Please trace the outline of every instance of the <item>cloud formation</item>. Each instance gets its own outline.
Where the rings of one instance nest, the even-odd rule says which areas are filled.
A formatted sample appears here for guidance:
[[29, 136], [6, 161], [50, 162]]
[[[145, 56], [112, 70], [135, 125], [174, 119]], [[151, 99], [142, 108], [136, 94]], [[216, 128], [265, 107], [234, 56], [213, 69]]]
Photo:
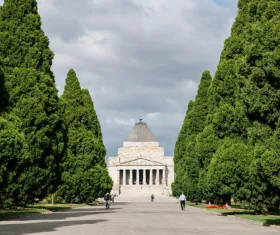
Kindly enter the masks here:
[[55, 74], [58, 89], [62, 94], [67, 73], [70, 68], [75, 69], [83, 87], [90, 90], [102, 126], [103, 136], [108, 155], [116, 155], [118, 149], [138, 118], [143, 118], [164, 148], [167, 155], [172, 155], [176, 139], [184, 118], [188, 102], [195, 97], [199, 81], [204, 70], [209, 69], [213, 76], [216, 69], [225, 38], [229, 35], [230, 29], [237, 12], [237, 0], [178, 0], [174, 1], [166, 0], [85, 0], [81, 1], [71, 0], [38, 0], [38, 5], [43, 24], [43, 28], [50, 39], [50, 45], [55, 54], [55, 58], [52, 67]]

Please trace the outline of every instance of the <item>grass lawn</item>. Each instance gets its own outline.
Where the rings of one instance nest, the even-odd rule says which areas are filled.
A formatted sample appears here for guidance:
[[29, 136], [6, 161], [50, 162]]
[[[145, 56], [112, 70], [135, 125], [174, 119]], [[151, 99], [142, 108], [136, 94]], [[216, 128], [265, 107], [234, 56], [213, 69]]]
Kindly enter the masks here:
[[23, 208], [21, 209], [0, 209], [0, 220], [2, 220], [17, 217], [25, 216], [33, 214], [40, 214], [46, 212], [47, 212], [47, 210], [41, 209]]
[[205, 208], [205, 204], [199, 204], [197, 205], [193, 203], [189, 202], [187, 202], [187, 206], [192, 206], [197, 208], [206, 209], [207, 211], [211, 211], [220, 213], [225, 216], [230, 215], [236, 216], [241, 218], [259, 222], [263, 223], [264, 226], [275, 225], [276, 225], [280, 226], [280, 212], [279, 214], [275, 214], [261, 215], [256, 214], [251, 210], [246, 209], [244, 206], [237, 204], [232, 205], [232, 208], [226, 209], [207, 209]]
[[100, 205], [101, 204], [105, 204], [103, 202], [93, 201], [95, 202], [88, 203], [88, 205], [93, 206]]
[[44, 203], [37, 203], [39, 204], [28, 205], [28, 208], [37, 209], [43, 209], [54, 212], [55, 211], [67, 209], [79, 208], [80, 207], [86, 206], [86, 204], [53, 204], [55, 205]]
[[264, 226], [275, 225], [276, 225], [280, 226], [280, 215], [259, 215], [245, 214], [241, 214], [239, 215], [235, 215], [237, 216], [246, 219], [257, 221], [263, 223]]
[[205, 204], [197, 204], [189, 202], [186, 202], [186, 205], [199, 208], [204, 209], [205, 209]]
[[53, 204], [55, 205], [44, 203], [39, 203], [37, 204], [29, 205], [25, 208], [11, 209], [0, 209], [0, 220], [1, 220], [18, 217], [22, 217], [22, 216], [38, 214], [55, 212], [56, 211], [68, 209], [77, 208], [82, 207], [87, 205], [85, 204]]

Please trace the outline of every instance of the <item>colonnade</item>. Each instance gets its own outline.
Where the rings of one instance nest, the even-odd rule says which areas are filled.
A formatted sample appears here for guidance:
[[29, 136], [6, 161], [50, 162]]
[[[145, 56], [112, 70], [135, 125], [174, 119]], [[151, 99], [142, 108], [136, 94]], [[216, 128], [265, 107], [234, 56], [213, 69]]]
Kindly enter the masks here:
[[131, 168], [127, 169], [119, 169], [119, 179], [120, 185], [161, 185], [165, 184], [166, 186], [166, 173], [165, 169], [136, 169]]

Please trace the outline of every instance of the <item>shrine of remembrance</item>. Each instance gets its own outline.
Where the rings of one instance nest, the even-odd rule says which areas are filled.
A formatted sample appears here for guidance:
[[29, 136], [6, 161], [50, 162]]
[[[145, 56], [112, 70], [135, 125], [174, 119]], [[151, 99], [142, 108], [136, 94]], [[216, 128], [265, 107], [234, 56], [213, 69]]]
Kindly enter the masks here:
[[108, 167], [110, 175], [114, 181], [114, 185], [111, 193], [119, 195], [132, 196], [144, 196], [153, 194], [156, 195], [165, 195], [167, 196], [172, 194], [171, 189], [171, 184], [174, 179], [174, 168], [173, 157], [168, 157], [164, 156], [164, 148], [159, 146], [159, 143], [147, 125], [141, 121], [135, 125], [123, 143], [123, 146], [118, 149], [118, 156], [109, 157]]

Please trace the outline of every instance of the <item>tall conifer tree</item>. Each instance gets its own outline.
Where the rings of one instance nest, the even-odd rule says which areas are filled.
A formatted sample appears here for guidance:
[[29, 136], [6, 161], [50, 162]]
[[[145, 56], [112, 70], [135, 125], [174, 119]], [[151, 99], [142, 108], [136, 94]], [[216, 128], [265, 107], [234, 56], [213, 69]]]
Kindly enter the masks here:
[[[279, 52], [280, 2], [273, 0], [240, 0], [238, 4], [238, 15], [232, 28], [230, 37], [226, 40], [216, 74], [212, 84], [211, 94], [209, 100], [210, 108], [207, 123], [214, 128], [215, 138], [219, 138], [219, 146], [205, 146], [201, 146], [202, 149], [216, 149], [208, 169], [208, 185], [213, 196], [218, 202], [221, 198], [234, 197], [240, 200], [246, 200], [251, 203], [253, 209], [260, 211], [275, 209], [279, 207], [280, 202], [277, 189], [277, 174], [280, 170], [277, 159], [278, 144], [272, 148], [266, 140], [274, 141], [272, 136], [276, 136], [280, 104], [280, 83]], [[266, 167], [274, 162], [274, 166], [270, 174]], [[248, 166], [237, 170], [233, 167], [242, 165]], [[236, 179], [236, 184], [232, 184], [232, 179]], [[223, 174], [227, 172], [233, 172], [233, 174]], [[262, 198], [257, 195], [262, 194]], [[226, 152], [231, 149], [230, 153]]]
[[[181, 189], [189, 195], [186, 196], [190, 196], [190, 190], [194, 190], [194, 186], [190, 187], [190, 182], [193, 178], [198, 179], [198, 172], [199, 167], [198, 163], [193, 163], [193, 161], [197, 161], [194, 151], [195, 141], [196, 135], [203, 130], [208, 112], [208, 91], [212, 81], [212, 78], [209, 71], [204, 71], [199, 85], [197, 95], [193, 104], [187, 112], [181, 132], [178, 137], [178, 140], [181, 139], [179, 143], [178, 142], [177, 152], [181, 154], [181, 159], [185, 159], [179, 162], [179, 174], [176, 173], [175, 182], [175, 186], [177, 183], [177, 189]], [[175, 170], [176, 168], [176, 161], [175, 163]], [[188, 173], [185, 171], [189, 169]], [[178, 191], [177, 194], [181, 192]], [[175, 192], [176, 195], [176, 189]], [[191, 194], [194, 195], [194, 193]]]
[[4, 75], [1, 60], [0, 63], [0, 116], [2, 112], [7, 108], [8, 104], [8, 93], [6, 88], [5, 85]]
[[83, 99], [86, 112], [87, 112], [86, 117], [84, 117], [85, 124], [89, 130], [91, 130], [96, 141], [95, 150], [96, 158], [96, 164], [98, 164], [101, 166], [106, 167], [105, 157], [106, 155], [106, 149], [104, 145], [103, 140], [100, 122], [99, 121], [97, 115], [95, 111], [94, 104], [90, 95], [89, 91], [86, 89], [82, 89]]
[[106, 150], [103, 143], [101, 129], [94, 107], [92, 100], [87, 89], [81, 89], [80, 84], [75, 72], [72, 68], [67, 75], [65, 89], [61, 98], [65, 104], [64, 118], [68, 129], [67, 155], [63, 164], [63, 171], [62, 184], [59, 189], [58, 194], [68, 202], [72, 202], [76, 201], [87, 202], [93, 200], [98, 197], [103, 196], [106, 192], [111, 190], [112, 182], [107, 170], [105, 160]]
[[191, 110], [193, 106], [194, 102], [191, 100], [190, 99], [186, 113], [185, 118], [178, 136], [175, 146], [174, 153], [174, 157], [175, 171], [176, 173], [177, 168], [180, 164], [179, 163], [180, 161], [183, 157], [185, 151], [185, 147], [184, 143], [187, 136], [187, 126], [188, 114]]
[[186, 162], [184, 176], [182, 181], [183, 187], [189, 199], [195, 201], [200, 201], [201, 197], [198, 186], [199, 173], [201, 166], [199, 155], [197, 155], [196, 146], [197, 142], [197, 135], [202, 131], [205, 126], [206, 119], [208, 112], [208, 95], [212, 80], [211, 75], [209, 71], [204, 71], [202, 76], [196, 97], [194, 102], [194, 106], [192, 110], [189, 114], [189, 119], [190, 121], [188, 126], [189, 134], [189, 138], [186, 139], [186, 143], [187, 149], [185, 152], [184, 157]]
[[[280, 122], [278, 121], [276, 128], [273, 135], [268, 139], [264, 139], [272, 133], [268, 129], [266, 133], [262, 128], [262, 133], [258, 133], [260, 138], [255, 145], [254, 150], [252, 156], [254, 159], [250, 165], [249, 172], [249, 180], [250, 181], [246, 182], [245, 189], [248, 192], [245, 195], [245, 199], [249, 204], [251, 208], [258, 212], [269, 212], [278, 211], [280, 207], [280, 202], [279, 198], [280, 192], [280, 174], [279, 176], [280, 168], [280, 146], [279, 142], [280, 134]], [[242, 195], [242, 199], [244, 199], [244, 195]]]
[[24, 135], [20, 134], [16, 128], [12, 119], [12, 116], [6, 113], [8, 105], [8, 99], [9, 101], [8, 93], [5, 86], [4, 78], [4, 74], [1, 65], [0, 68], [0, 207], [12, 207], [14, 204], [13, 198], [11, 196], [13, 192], [13, 188], [17, 188], [18, 178], [22, 172], [26, 162], [21, 159], [24, 153], [23, 151], [25, 141], [24, 140]]
[[193, 106], [194, 102], [190, 100], [183, 123], [176, 142], [174, 152], [174, 163], [175, 179], [173, 183], [172, 184], [172, 191], [173, 195], [178, 196], [183, 190], [181, 181], [184, 175], [185, 169], [185, 164], [184, 153], [186, 148], [185, 145], [185, 141], [187, 137], [187, 126], [188, 114], [191, 110]]
[[0, 59], [3, 63], [3, 71], [5, 79], [5, 85], [9, 95], [9, 105], [7, 109], [7, 113], [12, 116], [19, 131], [24, 137], [27, 143], [24, 149], [21, 157], [27, 160], [24, 171], [17, 183], [17, 187], [13, 187], [13, 193], [9, 192], [10, 196], [14, 199], [17, 204], [32, 201], [35, 197], [42, 198], [55, 190], [59, 182], [59, 165], [64, 149], [64, 131], [62, 117], [59, 113], [58, 97], [53, 74], [51, 69], [53, 54], [49, 47], [49, 41], [41, 28], [41, 20], [38, 13], [36, 0], [5, 0], [3, 6], [0, 7]]
[[26, 147], [25, 144], [24, 134], [19, 133], [14, 123], [10, 120], [5, 119], [2, 117], [0, 117], [0, 207], [12, 207], [14, 204], [14, 200], [13, 195], [18, 187], [19, 178], [24, 170], [25, 164], [27, 163], [24, 159], [24, 153], [23, 149]]

